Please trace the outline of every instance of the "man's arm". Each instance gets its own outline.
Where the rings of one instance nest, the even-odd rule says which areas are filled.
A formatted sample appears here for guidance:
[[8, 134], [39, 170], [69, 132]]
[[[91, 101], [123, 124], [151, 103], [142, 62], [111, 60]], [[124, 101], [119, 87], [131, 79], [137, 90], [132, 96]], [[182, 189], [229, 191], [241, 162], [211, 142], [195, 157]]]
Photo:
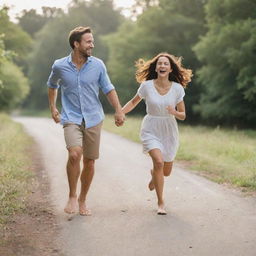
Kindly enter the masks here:
[[58, 109], [56, 107], [57, 95], [58, 89], [54, 88], [48, 88], [48, 94], [49, 106], [51, 113], [52, 117], [56, 123], [59, 123], [60, 121], [60, 115]]
[[122, 126], [124, 122], [125, 118], [125, 116], [122, 111], [122, 107], [121, 106], [117, 95], [116, 90], [113, 89], [106, 95], [108, 100], [115, 110], [115, 124], [118, 126]]

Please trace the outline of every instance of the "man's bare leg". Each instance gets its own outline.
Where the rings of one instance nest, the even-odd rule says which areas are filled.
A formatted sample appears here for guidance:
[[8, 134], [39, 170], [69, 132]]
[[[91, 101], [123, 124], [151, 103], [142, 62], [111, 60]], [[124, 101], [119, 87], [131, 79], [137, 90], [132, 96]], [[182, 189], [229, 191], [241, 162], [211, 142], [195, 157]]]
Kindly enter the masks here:
[[82, 154], [82, 148], [80, 147], [72, 147], [68, 149], [69, 153], [69, 155], [67, 165], [67, 173], [69, 185], [69, 198], [65, 208], [64, 209], [65, 212], [69, 214], [75, 213], [77, 208], [77, 196], [76, 192], [77, 184], [80, 173], [80, 162]]
[[91, 211], [87, 208], [85, 201], [86, 203], [86, 197], [90, 187], [91, 183], [93, 179], [94, 173], [94, 166], [95, 160], [93, 159], [84, 158], [84, 162], [83, 160], [84, 165], [83, 170], [81, 176], [81, 189], [80, 194], [78, 200], [79, 207], [79, 211], [80, 215], [87, 216], [91, 215]]

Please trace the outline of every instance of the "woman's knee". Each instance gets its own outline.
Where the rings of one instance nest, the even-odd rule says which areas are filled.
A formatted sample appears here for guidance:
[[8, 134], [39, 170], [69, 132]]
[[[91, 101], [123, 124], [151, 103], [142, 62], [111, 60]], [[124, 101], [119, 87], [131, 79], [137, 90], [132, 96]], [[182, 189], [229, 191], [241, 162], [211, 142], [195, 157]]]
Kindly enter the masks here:
[[164, 166], [164, 163], [162, 159], [155, 159], [154, 162], [154, 169], [158, 170], [162, 170]]
[[168, 177], [169, 176], [170, 176], [172, 169], [170, 166], [168, 169], [164, 169], [164, 176]]
[[167, 177], [168, 175], [169, 177], [172, 171], [172, 162], [171, 164], [167, 164], [167, 166], [165, 163], [164, 168], [164, 176], [166, 176]]

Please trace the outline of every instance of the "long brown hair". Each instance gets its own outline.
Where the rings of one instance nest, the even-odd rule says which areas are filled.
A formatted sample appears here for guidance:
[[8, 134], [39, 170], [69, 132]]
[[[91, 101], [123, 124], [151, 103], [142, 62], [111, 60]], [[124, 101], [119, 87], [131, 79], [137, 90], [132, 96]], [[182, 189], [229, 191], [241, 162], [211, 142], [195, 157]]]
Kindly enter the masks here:
[[156, 79], [157, 77], [157, 72], [155, 71], [157, 62], [160, 57], [166, 57], [169, 59], [172, 71], [169, 75], [169, 80], [172, 81], [179, 83], [185, 88], [190, 81], [191, 81], [191, 77], [193, 76], [192, 71], [191, 69], [187, 69], [183, 67], [181, 63], [182, 59], [181, 57], [176, 57], [173, 55], [163, 52], [164, 53], [160, 53], [149, 61], [144, 61], [143, 59], [139, 59], [136, 63], [137, 70], [136, 73], [136, 80], [140, 83], [146, 80]]

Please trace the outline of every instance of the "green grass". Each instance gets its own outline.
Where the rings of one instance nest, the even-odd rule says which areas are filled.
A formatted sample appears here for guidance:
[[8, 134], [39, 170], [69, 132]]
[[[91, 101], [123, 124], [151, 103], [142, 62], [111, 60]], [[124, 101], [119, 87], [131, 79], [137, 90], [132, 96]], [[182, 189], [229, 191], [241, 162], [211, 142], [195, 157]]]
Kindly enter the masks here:
[[120, 127], [115, 126], [114, 121], [114, 116], [108, 115], [107, 114], [103, 124], [103, 128], [108, 131], [122, 136], [133, 141], [140, 143], [139, 134], [141, 122], [142, 118], [138, 117], [126, 117], [126, 121], [124, 126]]
[[30, 155], [28, 152], [29, 145], [31, 145], [32, 141], [23, 131], [22, 126], [12, 121], [6, 114], [0, 113], [0, 120], [1, 124], [0, 129], [0, 225], [6, 223], [12, 215], [25, 209], [25, 204], [24, 200], [29, 193], [30, 185], [32, 182], [32, 172], [28, 169], [31, 165]]
[[[195, 127], [182, 125], [179, 121], [180, 141], [180, 147], [176, 159], [181, 163], [185, 163], [188, 168], [216, 182], [232, 184], [238, 187], [246, 188], [246, 190], [256, 191], [256, 131], [248, 130], [241, 131], [229, 129], [211, 128], [200, 126]], [[112, 116], [106, 116], [106, 119], [104, 123], [104, 129], [118, 134], [133, 141], [140, 142], [139, 137], [139, 133], [142, 117], [127, 117], [126, 124], [122, 127], [115, 127], [114, 125]]]

